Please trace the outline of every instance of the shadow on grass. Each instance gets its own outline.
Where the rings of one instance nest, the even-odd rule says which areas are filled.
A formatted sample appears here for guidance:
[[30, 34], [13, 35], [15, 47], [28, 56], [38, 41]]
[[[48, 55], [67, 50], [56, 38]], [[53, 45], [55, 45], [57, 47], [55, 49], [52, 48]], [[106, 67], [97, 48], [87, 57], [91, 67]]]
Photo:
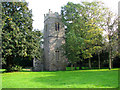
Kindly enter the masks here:
[[9, 73], [20, 72], [31, 72], [33, 71], [27, 70], [17, 71], [13, 71], [9, 72], [5, 70], [4, 71], [0, 71], [0, 73]]
[[33, 71], [22, 70], [22, 71], [19, 72], [31, 72]]
[[[119, 72], [115, 71], [104, 71], [92, 72], [94, 71], [85, 72], [69, 71], [61, 72], [63, 71], [59, 71], [55, 72], [52, 72], [47, 73], [48, 75], [43, 74], [45, 75], [38, 77], [36, 77], [32, 78], [31, 82], [36, 82], [41, 84], [42, 83], [43, 85], [47, 85], [48, 88], [52, 88], [50, 87], [54, 88], [58, 87], [59, 88], [63, 87], [64, 88], [117, 88], [118, 86], [118, 75], [117, 73]], [[50, 75], [48, 74], [50, 73]]]

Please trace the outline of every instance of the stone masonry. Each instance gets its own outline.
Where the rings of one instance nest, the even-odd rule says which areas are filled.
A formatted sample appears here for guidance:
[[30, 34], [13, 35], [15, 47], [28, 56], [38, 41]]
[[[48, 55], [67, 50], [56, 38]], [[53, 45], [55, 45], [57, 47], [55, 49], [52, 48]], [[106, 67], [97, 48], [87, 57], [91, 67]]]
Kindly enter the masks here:
[[33, 71], [44, 71], [42, 70], [49, 71], [53, 71], [64, 70], [66, 69], [66, 65], [65, 58], [63, 55], [63, 51], [61, 47], [61, 45], [65, 43], [64, 37], [65, 33], [65, 29], [64, 26], [61, 21], [61, 17], [57, 12], [53, 13], [49, 10], [49, 14], [48, 12], [45, 16], [44, 14], [44, 33], [43, 37], [44, 39], [44, 43], [43, 47], [44, 47], [43, 55], [43, 59], [42, 61], [34, 59], [33, 62]]
[[48, 12], [45, 16], [44, 14], [44, 70], [51, 71], [64, 70], [66, 69], [65, 58], [63, 55], [63, 50], [61, 49], [61, 45], [65, 43], [64, 37], [65, 33], [65, 29], [64, 26], [61, 21], [61, 17], [57, 12], [53, 13], [51, 13], [53, 12], [49, 10], [49, 14]]

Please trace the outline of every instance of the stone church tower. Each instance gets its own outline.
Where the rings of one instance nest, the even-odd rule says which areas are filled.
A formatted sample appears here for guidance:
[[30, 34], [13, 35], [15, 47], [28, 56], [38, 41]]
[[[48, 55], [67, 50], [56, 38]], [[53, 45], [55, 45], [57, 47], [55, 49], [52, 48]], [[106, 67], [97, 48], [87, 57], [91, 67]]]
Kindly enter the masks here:
[[44, 70], [51, 71], [64, 70], [66, 69], [66, 65], [65, 58], [63, 55], [63, 51], [61, 47], [61, 45], [65, 43], [64, 37], [65, 33], [65, 29], [64, 26], [61, 21], [61, 17], [57, 12], [53, 13], [53, 12], [49, 10], [49, 14], [48, 12], [45, 16], [44, 14]]

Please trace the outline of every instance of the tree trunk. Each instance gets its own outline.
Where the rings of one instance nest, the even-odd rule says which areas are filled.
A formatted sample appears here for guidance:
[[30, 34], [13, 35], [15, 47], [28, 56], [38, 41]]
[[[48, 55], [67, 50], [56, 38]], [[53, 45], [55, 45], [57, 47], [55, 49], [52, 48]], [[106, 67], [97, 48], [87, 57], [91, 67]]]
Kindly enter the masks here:
[[77, 70], [77, 66], [78, 65], [74, 64], [75, 70]]
[[113, 68], [113, 57], [111, 60], [111, 68]]
[[98, 66], [100, 70], [100, 54], [98, 52]]
[[109, 70], [111, 70], [111, 59], [112, 61], [111, 54], [111, 48], [110, 46], [109, 57]]
[[71, 64], [71, 70], [73, 70], [73, 64]]
[[82, 62], [80, 62], [79, 65], [79, 70], [83, 69], [82, 68]]
[[109, 59], [109, 70], [111, 70], [111, 59]]
[[89, 69], [91, 69], [91, 59], [89, 59]]

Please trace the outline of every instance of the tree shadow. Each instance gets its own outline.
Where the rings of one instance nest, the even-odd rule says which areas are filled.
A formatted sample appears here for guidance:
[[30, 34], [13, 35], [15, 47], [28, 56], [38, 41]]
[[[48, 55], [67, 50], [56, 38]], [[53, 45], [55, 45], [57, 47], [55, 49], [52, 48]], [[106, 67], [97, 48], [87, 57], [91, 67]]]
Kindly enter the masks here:
[[[110, 72], [112, 71], [101, 71], [97, 72], [93, 71], [95, 72], [91, 71], [87, 72], [71, 71], [63, 71], [65, 72], [59, 71], [55, 71], [57, 72], [50, 72], [50, 76], [48, 72], [48, 75], [46, 75], [42, 76], [33, 78], [31, 80], [32, 82], [36, 82], [41, 84], [42, 83], [43, 85], [47, 85], [48, 88], [62, 88], [60, 87], [67, 88], [77, 88], [75, 87], [80, 88], [97, 88], [95, 87], [100, 88], [117, 88], [118, 86], [118, 77], [117, 75], [119, 74], [114, 74], [119, 72], [114, 71]], [[43, 86], [42, 88], [44, 88]]]

